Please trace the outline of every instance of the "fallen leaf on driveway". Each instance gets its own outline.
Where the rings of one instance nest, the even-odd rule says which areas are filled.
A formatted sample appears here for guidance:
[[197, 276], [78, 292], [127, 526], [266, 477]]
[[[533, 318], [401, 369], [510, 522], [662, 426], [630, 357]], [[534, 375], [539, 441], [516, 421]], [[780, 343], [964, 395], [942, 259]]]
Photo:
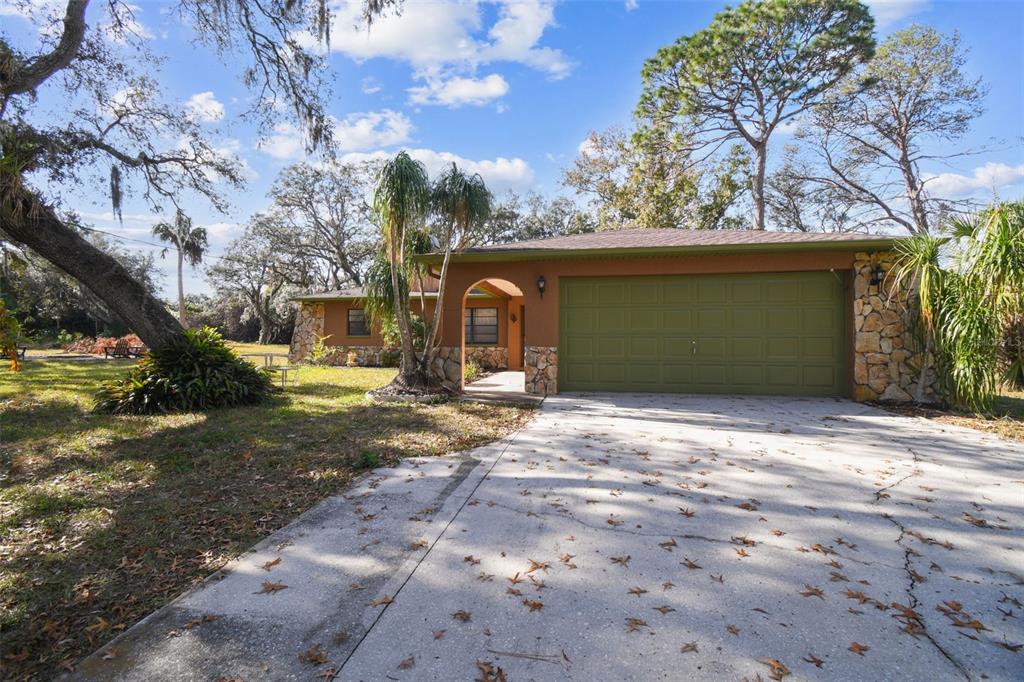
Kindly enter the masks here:
[[619, 564], [623, 566], [628, 566], [631, 559], [631, 555], [627, 555], [623, 557], [611, 557], [611, 562]]
[[801, 595], [807, 597], [817, 597], [824, 600], [824, 595], [823, 591], [819, 588], [804, 584], [806, 589], [800, 592]]
[[741, 631], [735, 624], [728, 624], [726, 630], [731, 634], [735, 636], [739, 635]]
[[375, 607], [390, 604], [395, 600], [391, 597], [386, 595], [370, 602], [370, 605]]
[[863, 656], [865, 652], [871, 648], [869, 646], [861, 644], [855, 641], [847, 649], [859, 655]]
[[703, 568], [699, 564], [685, 557], [684, 560], [681, 564], [692, 570], [697, 570]]
[[658, 611], [664, 615], [665, 615], [676, 610], [672, 606], [664, 605], [659, 607], [654, 607], [653, 611], [654, 610]]
[[638, 586], [636, 586], [628, 590], [628, 593], [638, 596], [638, 597], [648, 592], [647, 590], [642, 588]]
[[758, 661], [770, 668], [769, 678], [773, 680], [780, 681], [791, 674], [791, 672], [786, 665], [776, 659], [768, 659]]
[[438, 640], [444, 637], [446, 630], [436, 630], [432, 632], [434, 640]]
[[503, 671], [500, 667], [495, 667], [491, 662], [478, 660], [476, 664], [482, 676], [475, 682], [506, 682], [506, 677]]
[[677, 546], [676, 539], [672, 538], [664, 542], [658, 543], [659, 546], [667, 551], [672, 551], [673, 548]]
[[543, 609], [544, 605], [541, 601], [532, 601], [528, 599], [524, 599], [522, 603], [527, 606], [530, 612], [538, 611]]
[[683, 644], [680, 649], [680, 652], [683, 653], [698, 652], [698, 646], [696, 641], [692, 641]]
[[302, 653], [298, 657], [301, 662], [313, 665], [321, 665], [327, 663], [328, 659], [319, 644], [315, 644], [314, 646]]
[[471, 619], [471, 615], [468, 611], [461, 610], [451, 614], [453, 618], [462, 622], [467, 622]]
[[414, 666], [415, 662], [415, 656], [411, 656], [399, 662], [398, 667], [400, 669], [408, 669]]
[[813, 654], [808, 654], [803, 660], [814, 665], [818, 668], [822, 668], [824, 661], [820, 659]]
[[530, 568], [525, 572], [528, 574], [540, 570], [547, 572], [550, 566], [549, 562], [540, 562], [530, 559]]
[[269, 581], [263, 581], [261, 589], [254, 594], [268, 594], [277, 592], [287, 588], [288, 586], [280, 582], [276, 583]]
[[637, 631], [642, 627], [647, 627], [647, 624], [644, 620], [636, 618], [628, 618], [627, 620], [628, 632], [632, 632]]
[[268, 571], [275, 566], [281, 563], [282, 558], [278, 557], [273, 560], [270, 560], [261, 565], [261, 568], [266, 571]]

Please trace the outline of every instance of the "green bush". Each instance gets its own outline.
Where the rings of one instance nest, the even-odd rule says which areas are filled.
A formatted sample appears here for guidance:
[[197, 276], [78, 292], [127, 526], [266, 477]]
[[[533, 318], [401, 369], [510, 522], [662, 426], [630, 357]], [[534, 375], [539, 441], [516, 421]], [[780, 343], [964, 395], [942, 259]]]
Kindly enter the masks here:
[[96, 394], [96, 411], [118, 414], [147, 414], [169, 412], [204, 411], [212, 408], [260, 404], [275, 390], [268, 371], [256, 368], [242, 359], [227, 345], [217, 331], [207, 326], [199, 330], [189, 330], [162, 347], [151, 351], [124, 378], [106, 382]]
[[332, 336], [330, 335], [321, 336], [316, 334], [316, 340], [307, 360], [309, 364], [320, 366], [326, 366], [330, 364], [333, 349], [326, 346], [326, 340]]
[[381, 465], [381, 461], [379, 455], [369, 450], [363, 450], [355, 462], [355, 468], [360, 470], [367, 469], [375, 469]]
[[391, 348], [380, 351], [380, 363], [382, 367], [389, 367], [387, 368], [399, 367], [401, 358], [401, 351], [396, 348]]
[[467, 382], [471, 382], [479, 378], [481, 371], [480, 365], [474, 360], [468, 360], [465, 365], [464, 372], [464, 380]]

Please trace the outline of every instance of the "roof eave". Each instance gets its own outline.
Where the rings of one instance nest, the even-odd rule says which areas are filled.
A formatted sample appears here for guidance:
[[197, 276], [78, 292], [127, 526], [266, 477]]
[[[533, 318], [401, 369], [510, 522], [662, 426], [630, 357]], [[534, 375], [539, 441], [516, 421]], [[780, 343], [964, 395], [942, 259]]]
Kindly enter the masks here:
[[[533, 249], [468, 252], [452, 254], [450, 262], [491, 262], [537, 260], [556, 260], [611, 257], [653, 257], [699, 255], [725, 255], [751, 253], [788, 252], [887, 250], [892, 248], [901, 238], [894, 238], [833, 241], [801, 242], [786, 242], [763, 244], [703, 245], [656, 247], [631, 247], [576, 249]], [[433, 253], [414, 256], [415, 260], [429, 264], [441, 263], [444, 254]]]

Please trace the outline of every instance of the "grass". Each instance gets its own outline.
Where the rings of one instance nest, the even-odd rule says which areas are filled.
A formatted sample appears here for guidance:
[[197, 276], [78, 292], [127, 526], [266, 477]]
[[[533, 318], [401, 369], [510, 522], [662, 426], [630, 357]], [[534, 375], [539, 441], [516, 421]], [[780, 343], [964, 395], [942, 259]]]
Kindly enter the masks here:
[[363, 393], [391, 381], [395, 370], [363, 368], [302, 368], [299, 387], [289, 389], [265, 406], [191, 414], [138, 417], [91, 414], [91, 396], [100, 381], [121, 375], [133, 361], [92, 362], [48, 360], [27, 362], [19, 375], [0, 370], [0, 473], [0, 652], [3, 677], [49, 679], [118, 634], [326, 496], [339, 493], [360, 470], [414, 455], [439, 455], [493, 441], [523, 424], [532, 413], [526, 408], [458, 403], [427, 406], [366, 404]]

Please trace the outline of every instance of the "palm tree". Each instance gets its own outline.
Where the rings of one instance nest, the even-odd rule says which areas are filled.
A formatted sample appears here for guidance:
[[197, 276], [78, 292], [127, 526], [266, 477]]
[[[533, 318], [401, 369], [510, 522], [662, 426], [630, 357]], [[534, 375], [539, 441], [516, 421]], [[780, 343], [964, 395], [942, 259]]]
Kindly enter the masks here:
[[[940, 379], [953, 402], [978, 412], [990, 409], [1000, 384], [999, 347], [1000, 337], [1010, 321], [1024, 313], [1024, 212], [1024, 202], [993, 205], [971, 217], [953, 219], [947, 227], [949, 238], [943, 239], [921, 234], [899, 244], [892, 274], [895, 292], [907, 287], [914, 293], [918, 310], [919, 331], [925, 342], [925, 355], [933, 352]], [[922, 400], [928, 370], [926, 360], [921, 369], [916, 399]]]
[[[153, 235], [165, 242], [172, 244], [177, 253], [178, 311], [179, 321], [182, 327], [187, 328], [185, 313], [185, 304], [183, 282], [183, 263], [187, 260], [190, 265], [194, 267], [200, 263], [208, 244], [206, 228], [193, 227], [191, 219], [179, 208], [176, 213], [174, 225], [164, 222], [156, 224], [152, 230]], [[166, 254], [166, 247], [162, 253]]]
[[372, 204], [373, 210], [382, 231], [385, 253], [390, 266], [391, 291], [393, 298], [393, 307], [401, 339], [401, 362], [399, 374], [395, 381], [398, 385], [408, 388], [414, 388], [422, 384], [423, 376], [418, 373], [411, 326], [408, 296], [408, 281], [403, 275], [406, 268], [406, 247], [410, 234], [422, 225], [429, 207], [430, 187], [427, 171], [422, 163], [414, 160], [404, 151], [382, 166], [378, 174]]
[[433, 359], [436, 336], [443, 307], [447, 272], [452, 253], [460, 251], [470, 244], [474, 236], [486, 223], [491, 214], [492, 195], [479, 174], [467, 175], [454, 163], [435, 181], [431, 196], [431, 212], [435, 218], [434, 231], [440, 246], [445, 250], [440, 273], [436, 307], [425, 337], [425, 347], [420, 360], [420, 371], [425, 375]]

